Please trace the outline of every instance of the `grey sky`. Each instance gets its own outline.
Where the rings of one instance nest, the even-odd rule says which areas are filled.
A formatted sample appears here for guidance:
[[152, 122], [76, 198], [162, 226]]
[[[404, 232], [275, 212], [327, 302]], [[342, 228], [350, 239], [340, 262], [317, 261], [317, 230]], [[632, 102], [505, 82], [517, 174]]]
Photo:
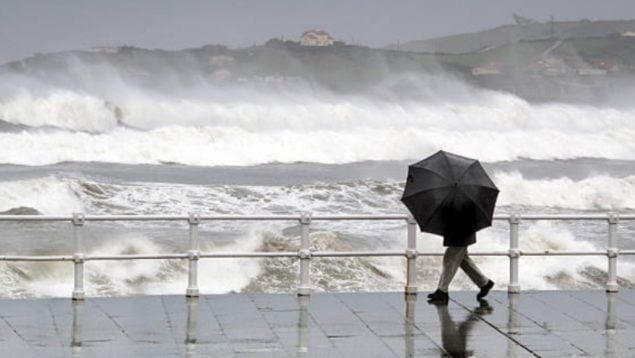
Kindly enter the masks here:
[[513, 22], [511, 14], [515, 12], [542, 21], [547, 21], [552, 14], [556, 20], [600, 19], [635, 19], [635, 0], [401, 0], [389, 1], [367, 0], [158, 0], [0, 0], [0, 63], [29, 56], [35, 53], [106, 46], [129, 45], [151, 48], [175, 49], [200, 46], [212, 43], [221, 43], [233, 47], [242, 47], [264, 42], [273, 37], [297, 39], [304, 30], [313, 28], [326, 30], [335, 37], [345, 41], [377, 47], [388, 44], [481, 30]]

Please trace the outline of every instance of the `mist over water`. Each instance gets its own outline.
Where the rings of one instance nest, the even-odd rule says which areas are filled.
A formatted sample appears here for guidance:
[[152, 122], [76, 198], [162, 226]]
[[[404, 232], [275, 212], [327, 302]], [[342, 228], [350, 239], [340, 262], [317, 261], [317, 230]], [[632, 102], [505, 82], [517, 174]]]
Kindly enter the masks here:
[[[127, 66], [99, 57], [90, 61], [68, 53], [40, 66], [27, 66], [19, 71], [6, 66], [0, 69], [0, 213], [24, 207], [42, 214], [67, 215], [76, 211], [91, 214], [294, 214], [304, 211], [325, 214], [403, 214], [405, 210], [400, 201], [406, 164], [442, 149], [482, 160], [501, 191], [496, 212], [562, 213], [635, 212], [635, 107], [557, 103], [532, 103], [510, 94], [475, 88], [448, 74], [393, 74], [362, 92], [335, 91], [301, 78], [249, 77], [230, 83], [186, 66]], [[87, 294], [183, 293], [187, 273], [184, 261], [139, 261], [120, 263], [87, 263]], [[294, 290], [297, 274], [294, 260], [277, 259], [245, 260], [201, 260], [201, 288], [203, 292], [253, 291], [286, 292]], [[184, 252], [187, 248], [187, 231], [183, 225], [155, 223], [88, 225], [86, 248], [90, 254]], [[315, 259], [312, 276], [318, 290], [400, 290], [405, 276], [403, 259], [337, 259]], [[219, 223], [200, 225], [204, 251], [297, 251], [299, 232], [296, 223]], [[404, 249], [406, 227], [401, 223], [333, 223], [314, 225], [311, 237], [315, 250], [347, 250]], [[606, 279], [606, 258], [590, 257], [564, 265], [562, 258], [522, 258], [522, 288], [535, 289], [601, 287]], [[0, 297], [69, 296], [72, 289], [72, 267], [65, 263], [0, 263]], [[606, 224], [536, 222], [523, 224], [521, 246], [528, 250], [601, 250], [606, 246]], [[0, 226], [4, 254], [72, 253], [69, 228], [58, 224], [7, 224]], [[499, 222], [480, 233], [475, 252], [508, 249], [507, 223]], [[504, 289], [508, 272], [506, 259], [480, 257], [475, 260]], [[420, 288], [431, 289], [437, 280], [439, 259], [419, 258]], [[635, 283], [635, 264], [620, 258], [620, 278], [626, 286]], [[621, 247], [635, 248], [635, 225], [621, 223]], [[422, 233], [418, 247], [424, 251], [442, 251], [441, 239]], [[461, 275], [452, 289], [473, 289], [467, 279]]]
[[423, 157], [441, 148], [490, 162], [521, 159], [571, 159], [583, 157], [634, 160], [635, 153], [635, 107], [612, 108], [560, 103], [533, 104], [509, 94], [474, 88], [447, 74], [387, 74], [385, 79], [361, 93], [338, 93], [317, 87], [306, 80], [282, 78], [260, 79], [249, 78], [229, 84], [217, 83], [204, 72], [195, 73], [149, 66], [142, 75], [106, 62], [88, 63], [70, 54], [59, 59], [65, 71], [46, 70], [39, 66], [19, 73], [6, 69], [0, 73], [0, 126], [9, 129], [0, 133], [0, 141], [5, 149], [0, 154], [0, 164], [42, 165], [73, 161], [88, 161], [139, 164], [174, 163], [205, 166], [306, 162], [338, 164], [372, 160], [403, 160]]

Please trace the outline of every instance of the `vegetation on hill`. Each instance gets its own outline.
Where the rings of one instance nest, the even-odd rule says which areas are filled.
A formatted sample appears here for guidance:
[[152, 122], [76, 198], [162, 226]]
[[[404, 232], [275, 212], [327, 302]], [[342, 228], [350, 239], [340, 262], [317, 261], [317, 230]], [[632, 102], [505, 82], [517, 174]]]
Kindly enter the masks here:
[[406, 42], [402, 44], [389, 46], [388, 48], [404, 51], [417, 52], [462, 54], [486, 50], [512, 44], [517, 42], [556, 39], [567, 39], [601, 37], [609, 36], [611, 34], [628, 31], [635, 32], [635, 20], [590, 21], [586, 20], [574, 21], [526, 22], [512, 25], [505, 25], [492, 29], [471, 33], [454, 35], [426, 40]]

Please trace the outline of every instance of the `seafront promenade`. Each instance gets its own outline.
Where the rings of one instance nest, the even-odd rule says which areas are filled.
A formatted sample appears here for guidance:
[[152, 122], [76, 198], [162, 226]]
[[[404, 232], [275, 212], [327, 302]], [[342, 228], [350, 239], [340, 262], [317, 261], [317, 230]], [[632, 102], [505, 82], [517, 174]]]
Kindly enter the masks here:
[[527, 291], [517, 294], [494, 290], [483, 302], [476, 301], [474, 292], [453, 292], [448, 306], [437, 306], [426, 303], [424, 294], [405, 296], [403, 292], [381, 293], [315, 293], [310, 296], [298, 296], [294, 294], [238, 294], [206, 295], [190, 298], [182, 296], [149, 296], [92, 298], [76, 301], [65, 298], [41, 299], [0, 299], [0, 357], [159, 357], [167, 356], [208, 357], [437, 357], [441, 356], [508, 357], [635, 357], [635, 290], [623, 289], [616, 293], [607, 293], [603, 290], [565, 291]]
[[[480, 302], [475, 299], [475, 292], [453, 292], [448, 306], [429, 305], [417, 285], [417, 256], [443, 256], [441, 252], [420, 251], [417, 247], [416, 222], [406, 215], [361, 216], [301, 214], [297, 215], [238, 216], [165, 215], [108, 215], [96, 216], [77, 214], [70, 216], [2, 215], [0, 221], [31, 222], [68, 222], [72, 225], [73, 253], [60, 255], [2, 255], [0, 262], [67, 262], [73, 265], [73, 289], [66, 298], [26, 299], [0, 299], [0, 357], [152, 357], [175, 356], [198, 357], [417, 357], [435, 356], [516, 357], [635, 357], [635, 290], [619, 286], [617, 271], [618, 257], [635, 255], [635, 250], [618, 248], [618, 228], [621, 222], [635, 220], [635, 215], [614, 213], [586, 215], [500, 215], [493, 218], [509, 222], [510, 247], [507, 251], [473, 252], [473, 256], [509, 257], [509, 281]], [[183, 260], [187, 262], [187, 281], [185, 295], [110, 297], [86, 296], [84, 264], [94, 261], [160, 260]], [[295, 258], [300, 262], [295, 292], [286, 294], [230, 294], [206, 295], [199, 293], [199, 261], [226, 258], [282, 258]], [[105, 255], [87, 254], [83, 244], [85, 227], [100, 221], [167, 221], [187, 223], [189, 244], [187, 252]], [[324, 257], [403, 257], [406, 265], [404, 292], [318, 293], [311, 282], [311, 260]], [[574, 291], [520, 291], [519, 265], [523, 256], [606, 256], [608, 264], [606, 286], [602, 289]], [[298, 251], [252, 252], [200, 251], [198, 225], [216, 221], [296, 221], [300, 243]], [[404, 222], [405, 250], [355, 251], [312, 251], [310, 234], [313, 223], [327, 221], [378, 221]], [[606, 222], [606, 250], [584, 251], [524, 251], [519, 247], [521, 222], [540, 220], [576, 220]]]

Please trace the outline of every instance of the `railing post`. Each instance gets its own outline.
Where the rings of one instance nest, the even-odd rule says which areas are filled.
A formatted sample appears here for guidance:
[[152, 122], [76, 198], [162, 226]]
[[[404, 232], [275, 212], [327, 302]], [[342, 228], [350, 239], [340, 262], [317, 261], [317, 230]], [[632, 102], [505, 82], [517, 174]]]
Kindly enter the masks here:
[[297, 329], [298, 333], [297, 354], [298, 357], [306, 356], [309, 351], [309, 333], [310, 321], [311, 321], [308, 309], [310, 298], [310, 296], [298, 296], [299, 310], [299, 317]]
[[301, 214], [300, 222], [301, 226], [301, 237], [300, 248], [298, 254], [300, 261], [300, 282], [297, 291], [298, 296], [309, 296], [311, 293], [310, 268], [311, 253], [310, 246], [309, 229], [312, 219], [311, 214], [306, 212]]
[[609, 228], [607, 253], [608, 259], [608, 279], [606, 285], [606, 292], [618, 292], [619, 288], [617, 280], [617, 261], [619, 253], [619, 250], [617, 246], [618, 235], [617, 230], [617, 226], [619, 222], [619, 214], [612, 212], [608, 214], [608, 224]]
[[84, 289], [84, 261], [83, 244], [82, 229], [85, 222], [85, 216], [81, 213], [74, 213], [72, 219], [74, 240], [75, 242], [75, 247], [73, 259], [74, 263], [74, 289], [72, 293], [72, 300], [83, 300], [85, 296]]
[[509, 251], [510, 265], [510, 279], [508, 289], [508, 293], [520, 293], [519, 276], [519, 259], [520, 255], [519, 244], [519, 233], [520, 215], [517, 213], [512, 213], [509, 218], [510, 230], [510, 247]]
[[198, 214], [190, 213], [188, 218], [189, 230], [189, 242], [188, 261], [189, 265], [188, 276], [188, 286], [186, 292], [186, 297], [199, 297], [198, 280], [198, 261], [200, 256], [198, 234], [198, 226], [200, 222], [200, 215]]
[[407, 260], [406, 284], [404, 293], [407, 295], [417, 295], [416, 277], [417, 277], [416, 267], [417, 251], [417, 229], [416, 222], [412, 216], [408, 214], [407, 223], [407, 249], [405, 253]]
[[198, 297], [191, 297], [186, 299], [187, 309], [186, 334], [185, 340], [186, 350], [186, 357], [193, 357], [197, 356], [196, 354], [197, 332], [197, 322], [198, 312], [197, 308], [198, 304]]
[[84, 302], [80, 300], [72, 303], [73, 310], [72, 331], [71, 344], [73, 357], [82, 357], [81, 351], [83, 342], [82, 338], [83, 326], [83, 306]]

